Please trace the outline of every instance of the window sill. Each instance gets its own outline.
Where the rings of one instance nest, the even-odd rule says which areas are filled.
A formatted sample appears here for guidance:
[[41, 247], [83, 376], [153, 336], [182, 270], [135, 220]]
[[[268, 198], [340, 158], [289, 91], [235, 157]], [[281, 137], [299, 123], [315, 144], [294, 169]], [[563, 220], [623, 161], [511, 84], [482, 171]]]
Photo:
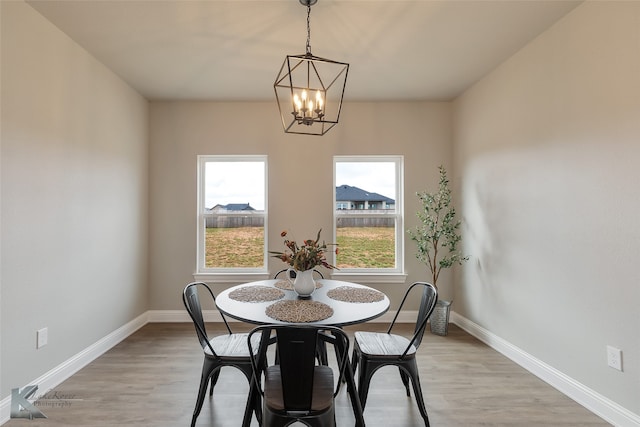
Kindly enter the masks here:
[[270, 278], [267, 272], [250, 273], [246, 272], [238, 273], [194, 273], [193, 276], [194, 280], [207, 283], [231, 283], [235, 284], [244, 283], [261, 280], [266, 280]]
[[[339, 280], [357, 283], [375, 284], [390, 283], [398, 283], [402, 284], [406, 283], [407, 273], [380, 273], [364, 272], [360, 273], [356, 272], [340, 272], [334, 270], [331, 274], [330, 279]], [[270, 279], [270, 273], [262, 272], [251, 273], [247, 272], [237, 273], [194, 273], [193, 277], [195, 281], [199, 281], [207, 283], [217, 283], [238, 284]]]
[[378, 273], [364, 272], [360, 273], [356, 272], [345, 272], [333, 271], [331, 275], [332, 279], [352, 282], [357, 283], [375, 284], [380, 283], [405, 283], [408, 275], [405, 273]]

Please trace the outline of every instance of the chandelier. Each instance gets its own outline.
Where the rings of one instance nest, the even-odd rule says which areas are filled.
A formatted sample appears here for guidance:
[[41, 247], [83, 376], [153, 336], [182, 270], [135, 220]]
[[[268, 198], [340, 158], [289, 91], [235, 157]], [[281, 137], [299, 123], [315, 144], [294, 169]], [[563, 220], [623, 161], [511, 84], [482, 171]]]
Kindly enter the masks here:
[[318, 0], [298, 0], [302, 5], [307, 7], [307, 30], [306, 53], [301, 55], [287, 55], [275, 81], [274, 88], [285, 133], [315, 135], [323, 135], [338, 123], [342, 105], [349, 64], [322, 58], [314, 56], [311, 52], [310, 43], [310, 9]]

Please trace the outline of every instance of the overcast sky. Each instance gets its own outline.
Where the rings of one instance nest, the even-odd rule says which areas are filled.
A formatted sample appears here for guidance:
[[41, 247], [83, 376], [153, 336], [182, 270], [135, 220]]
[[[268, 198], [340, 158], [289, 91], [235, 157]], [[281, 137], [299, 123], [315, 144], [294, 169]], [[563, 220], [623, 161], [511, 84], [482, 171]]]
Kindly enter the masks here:
[[[264, 165], [260, 162], [207, 162], [205, 172], [205, 208], [211, 208], [217, 204], [248, 203], [257, 210], [264, 210], [265, 203], [263, 194], [264, 184]], [[336, 166], [336, 186], [348, 185], [357, 187], [369, 192], [374, 192], [395, 200], [395, 164], [391, 162], [377, 162], [373, 163], [363, 162], [339, 162]]]
[[377, 162], [373, 163], [365, 162], [340, 162], [336, 164], [336, 186], [347, 185], [357, 187], [368, 192], [374, 192], [395, 200], [396, 199], [395, 188], [395, 164], [391, 162]]
[[264, 198], [264, 164], [261, 162], [207, 162], [205, 172], [205, 207], [210, 208], [218, 204], [226, 205], [232, 203], [248, 203], [255, 209], [260, 210], [264, 210], [265, 201]]

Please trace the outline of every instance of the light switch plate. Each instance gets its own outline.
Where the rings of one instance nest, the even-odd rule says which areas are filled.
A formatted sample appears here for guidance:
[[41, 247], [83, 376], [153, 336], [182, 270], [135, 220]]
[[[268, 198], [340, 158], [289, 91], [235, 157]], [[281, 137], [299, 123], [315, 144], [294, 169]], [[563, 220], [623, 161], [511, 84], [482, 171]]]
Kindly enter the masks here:
[[44, 346], [48, 343], [48, 328], [43, 328], [36, 331], [37, 339], [36, 348], [38, 349]]

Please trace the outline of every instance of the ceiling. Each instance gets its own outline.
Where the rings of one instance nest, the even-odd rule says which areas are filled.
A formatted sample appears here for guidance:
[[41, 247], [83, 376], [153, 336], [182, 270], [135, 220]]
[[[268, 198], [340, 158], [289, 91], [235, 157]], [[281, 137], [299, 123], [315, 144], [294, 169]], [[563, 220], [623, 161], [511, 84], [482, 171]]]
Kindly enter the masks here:
[[[273, 83], [286, 54], [305, 54], [306, 36], [306, 8], [295, 0], [26, 0], [30, 5], [148, 99], [245, 101], [274, 99]], [[311, 9], [311, 51], [317, 56], [350, 63], [345, 101], [427, 100], [451, 100], [578, 5], [581, 1], [463, 0], [320, 0]]]

